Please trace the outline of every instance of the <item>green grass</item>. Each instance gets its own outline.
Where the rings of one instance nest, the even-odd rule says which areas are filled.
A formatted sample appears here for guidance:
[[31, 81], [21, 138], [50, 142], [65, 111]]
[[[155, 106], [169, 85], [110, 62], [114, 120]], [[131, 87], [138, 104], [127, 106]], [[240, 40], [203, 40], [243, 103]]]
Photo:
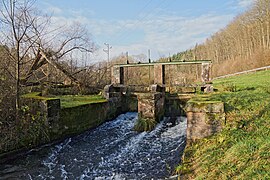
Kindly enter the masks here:
[[59, 98], [61, 103], [61, 108], [68, 108], [78, 106], [89, 104], [98, 103], [107, 102], [107, 100], [103, 97], [100, 95], [93, 95], [83, 96], [75, 95], [77, 96], [71, 95], [67, 95], [65, 96], [57, 96], [54, 98]]
[[211, 137], [199, 141], [188, 146], [185, 152], [185, 157], [182, 165], [176, 168], [176, 172], [184, 174], [190, 179], [270, 179], [270, 93], [270, 70], [261, 72], [233, 77], [214, 81], [214, 86], [221, 91], [210, 96], [209, 100], [216, 100], [225, 102], [226, 124], [222, 132]]
[[59, 96], [47, 97], [41, 96], [41, 93], [39, 92], [33, 92], [21, 96], [24, 98], [31, 98], [41, 100], [47, 100], [56, 99], [60, 99], [61, 107], [62, 108], [67, 108], [79, 106], [89, 104], [107, 102], [107, 101], [103, 96], [99, 95], [69, 95]]
[[232, 85], [235, 85], [236, 87], [236, 91], [249, 90], [253, 90], [257, 88], [265, 88], [270, 89], [270, 71], [260, 71], [262, 72], [253, 73], [245, 75], [241, 75], [223, 79], [215, 80], [214, 83], [215, 88], [222, 89], [224, 90], [224, 87]]
[[47, 97], [41, 96], [41, 92], [30, 92], [32, 93], [25, 94], [20, 97], [25, 98], [29, 98], [41, 100], [48, 100], [55, 99], [57, 98], [51, 97]]

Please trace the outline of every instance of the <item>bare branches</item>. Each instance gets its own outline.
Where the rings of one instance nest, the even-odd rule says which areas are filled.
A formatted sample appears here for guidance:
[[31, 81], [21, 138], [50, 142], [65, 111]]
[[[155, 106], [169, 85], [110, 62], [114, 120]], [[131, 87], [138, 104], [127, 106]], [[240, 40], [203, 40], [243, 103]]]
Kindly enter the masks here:
[[[228, 25], [223, 29], [216, 33], [202, 44], [196, 47], [192, 50], [191, 54], [198, 59], [211, 59], [213, 62], [213, 71], [214, 75], [223, 75], [223, 74], [246, 70], [250, 68], [256, 68], [261, 66], [265, 66], [270, 64], [269, 58], [270, 44], [270, 0], [256, 0], [253, 5], [247, 11], [242, 14], [238, 16]], [[182, 52], [177, 55], [183, 54]]]
[[76, 23], [64, 29], [62, 33], [60, 34], [59, 46], [55, 52], [55, 56], [60, 59], [61, 58], [65, 56], [67, 54], [73, 51], [78, 50], [82, 52], [88, 52], [92, 53], [94, 50], [94, 45], [89, 38], [90, 36], [85, 28], [80, 25], [81, 24]]
[[[20, 76], [25, 77], [25, 80], [29, 79], [33, 74], [33, 72], [37, 70], [47, 63], [41, 56], [40, 51], [42, 49], [49, 59], [56, 62], [65, 57], [72, 52], [93, 52], [95, 44], [91, 41], [90, 36], [85, 28], [79, 24], [75, 23], [68, 27], [57, 27], [53, 29], [49, 27], [51, 22], [49, 16], [37, 14], [33, 6], [34, 6], [35, 0], [23, 0], [19, 1], [15, 0], [1, 0], [2, 8], [0, 12], [0, 22], [2, 27], [0, 34], [5, 38], [5, 42], [8, 46], [7, 51], [11, 60], [17, 64], [17, 78], [19, 82]], [[25, 74], [21, 73], [25, 72]]]

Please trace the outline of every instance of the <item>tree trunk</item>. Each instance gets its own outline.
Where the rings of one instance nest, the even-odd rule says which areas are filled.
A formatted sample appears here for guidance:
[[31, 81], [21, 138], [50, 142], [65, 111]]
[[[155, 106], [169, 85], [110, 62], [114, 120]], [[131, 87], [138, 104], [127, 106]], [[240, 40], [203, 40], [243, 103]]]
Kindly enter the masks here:
[[16, 122], [19, 123], [19, 117], [20, 119], [19, 114], [21, 105], [20, 102], [20, 54], [19, 50], [20, 52], [20, 47], [19, 42], [17, 42], [16, 49], [16, 59], [17, 63], [16, 64], [16, 91], [15, 89], [16, 93]]

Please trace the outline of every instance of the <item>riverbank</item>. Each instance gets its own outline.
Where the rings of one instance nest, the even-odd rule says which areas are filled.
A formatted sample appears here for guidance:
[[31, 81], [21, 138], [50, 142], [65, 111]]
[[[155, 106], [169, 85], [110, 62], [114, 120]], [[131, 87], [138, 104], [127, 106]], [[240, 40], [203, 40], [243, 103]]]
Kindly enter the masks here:
[[119, 116], [114, 120], [107, 122], [96, 128], [88, 131], [72, 138], [68, 138], [58, 144], [46, 147], [17, 158], [4, 164], [0, 164], [0, 179], [20, 179], [24, 180], [33, 179], [164, 179], [169, 177], [174, 170], [174, 167], [181, 161], [177, 157], [182, 154], [185, 146], [186, 130], [185, 132], [187, 122], [185, 117], [177, 117], [175, 125], [171, 123], [169, 118], [166, 118], [157, 125], [153, 131], [140, 133], [132, 130], [138, 118], [138, 113], [128, 112]]
[[0, 161], [12, 158], [16, 155], [31, 149], [42, 145], [59, 141], [72, 136], [80, 134], [90, 129], [95, 128], [107, 121], [111, 120], [121, 114], [130, 110], [126, 103], [130, 99], [120, 96], [107, 100], [103, 97], [98, 95], [90, 96], [58, 96], [46, 97], [40, 96], [42, 93], [31, 93], [22, 96], [22, 102], [23, 102], [21, 118], [17, 124], [0, 124], [0, 135], [1, 139], [0, 144]]
[[270, 161], [270, 92], [270, 71], [264, 71], [251, 74], [232, 77], [224, 79], [214, 80], [214, 87], [220, 91], [210, 96], [210, 100], [217, 100], [225, 102], [226, 124], [221, 132], [213, 136], [195, 142], [191, 144], [186, 148], [183, 160], [183, 164], [176, 168], [176, 172], [183, 175], [185, 179], [233, 179], [270, 179]]

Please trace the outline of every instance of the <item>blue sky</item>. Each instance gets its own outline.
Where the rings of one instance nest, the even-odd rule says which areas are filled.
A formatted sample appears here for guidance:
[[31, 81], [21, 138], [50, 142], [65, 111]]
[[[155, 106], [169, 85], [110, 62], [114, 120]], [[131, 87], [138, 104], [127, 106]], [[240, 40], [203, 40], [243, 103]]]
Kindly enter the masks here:
[[153, 60], [191, 48], [197, 43], [202, 42], [220, 29], [225, 27], [234, 17], [248, 8], [254, 0], [75, 0], [37, 0], [38, 7], [47, 13], [52, 14], [52, 20], [57, 23], [65, 24], [69, 24], [76, 21], [87, 27], [88, 30], [92, 35], [94, 42], [98, 44], [100, 48], [94, 54], [89, 57], [91, 62], [94, 62], [106, 59], [106, 55], [103, 51], [104, 43], [108, 43], [112, 46], [111, 53], [111, 57], [119, 55], [128, 51], [130, 55], [146, 54], [149, 48], [151, 51], [151, 57]]

